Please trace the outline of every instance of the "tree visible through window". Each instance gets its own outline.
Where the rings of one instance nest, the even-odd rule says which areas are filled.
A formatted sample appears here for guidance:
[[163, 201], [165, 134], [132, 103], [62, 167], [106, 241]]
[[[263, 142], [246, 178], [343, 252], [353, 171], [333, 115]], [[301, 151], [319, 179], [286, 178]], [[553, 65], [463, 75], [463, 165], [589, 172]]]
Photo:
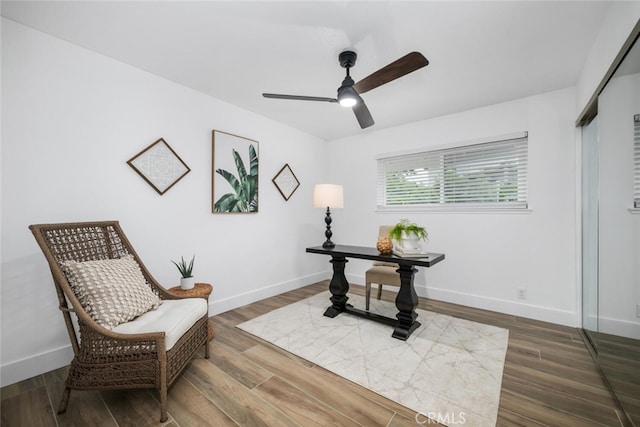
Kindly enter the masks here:
[[527, 153], [528, 137], [525, 132], [522, 137], [445, 149], [378, 158], [378, 208], [405, 206], [430, 208], [447, 206], [527, 208]]

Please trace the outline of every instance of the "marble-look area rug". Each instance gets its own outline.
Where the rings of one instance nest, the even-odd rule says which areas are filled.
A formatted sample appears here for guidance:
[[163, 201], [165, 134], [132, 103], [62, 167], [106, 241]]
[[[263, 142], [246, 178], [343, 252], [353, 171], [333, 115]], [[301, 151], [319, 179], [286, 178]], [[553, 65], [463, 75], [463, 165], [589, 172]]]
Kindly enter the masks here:
[[[238, 325], [239, 328], [420, 413], [416, 416], [426, 423], [426, 416], [445, 425], [496, 426], [504, 362], [508, 343], [508, 330], [418, 309], [418, 320], [422, 324], [405, 342], [391, 337], [392, 327], [348, 314], [343, 313], [332, 319], [322, 315], [330, 304], [328, 291], [275, 310]], [[393, 303], [371, 298], [371, 312], [394, 318], [397, 311]], [[364, 307], [364, 297], [349, 294], [349, 303], [357, 307]]]

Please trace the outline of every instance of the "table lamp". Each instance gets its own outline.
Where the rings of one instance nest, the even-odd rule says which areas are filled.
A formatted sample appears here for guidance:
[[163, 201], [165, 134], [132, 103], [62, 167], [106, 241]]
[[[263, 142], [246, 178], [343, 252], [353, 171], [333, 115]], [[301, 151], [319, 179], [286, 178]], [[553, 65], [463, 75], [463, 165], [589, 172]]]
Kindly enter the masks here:
[[317, 184], [314, 186], [313, 201], [313, 206], [317, 208], [321, 207], [322, 208], [326, 207], [326, 214], [325, 218], [326, 228], [325, 234], [326, 240], [321, 247], [325, 248], [332, 248], [336, 246], [331, 240], [332, 233], [331, 230], [331, 221], [330, 208], [343, 208], [343, 188], [341, 185], [329, 184]]

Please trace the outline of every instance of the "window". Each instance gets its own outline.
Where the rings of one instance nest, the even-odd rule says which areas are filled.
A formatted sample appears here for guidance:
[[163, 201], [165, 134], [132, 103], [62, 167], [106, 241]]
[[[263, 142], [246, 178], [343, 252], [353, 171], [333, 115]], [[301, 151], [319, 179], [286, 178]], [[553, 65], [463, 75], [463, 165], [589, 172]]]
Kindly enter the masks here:
[[415, 153], [381, 157], [378, 160], [377, 189], [377, 201], [378, 209], [417, 208], [427, 210], [437, 208], [461, 209], [468, 208], [504, 208], [523, 209], [527, 208], [527, 157], [528, 135], [525, 131], [518, 136], [495, 141]]
[[634, 116], [634, 154], [633, 158], [634, 180], [633, 185], [634, 208], [640, 208], [640, 114]]

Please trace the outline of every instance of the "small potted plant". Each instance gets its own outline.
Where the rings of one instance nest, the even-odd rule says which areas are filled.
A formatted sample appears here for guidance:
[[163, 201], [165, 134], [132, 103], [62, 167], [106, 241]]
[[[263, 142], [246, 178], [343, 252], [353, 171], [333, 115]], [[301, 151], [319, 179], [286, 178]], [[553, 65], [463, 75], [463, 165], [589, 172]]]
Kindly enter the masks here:
[[171, 262], [177, 267], [181, 275], [180, 285], [181, 289], [186, 290], [194, 288], [195, 283], [195, 279], [192, 274], [195, 255], [194, 255], [189, 263], [186, 262], [182, 256], [181, 261], [178, 263], [172, 260]]
[[393, 227], [392, 227], [389, 233], [389, 238], [401, 243], [400, 244], [403, 249], [414, 250], [418, 249], [418, 243], [421, 239], [427, 241], [428, 233], [425, 228], [411, 222], [407, 219], [402, 219]]

